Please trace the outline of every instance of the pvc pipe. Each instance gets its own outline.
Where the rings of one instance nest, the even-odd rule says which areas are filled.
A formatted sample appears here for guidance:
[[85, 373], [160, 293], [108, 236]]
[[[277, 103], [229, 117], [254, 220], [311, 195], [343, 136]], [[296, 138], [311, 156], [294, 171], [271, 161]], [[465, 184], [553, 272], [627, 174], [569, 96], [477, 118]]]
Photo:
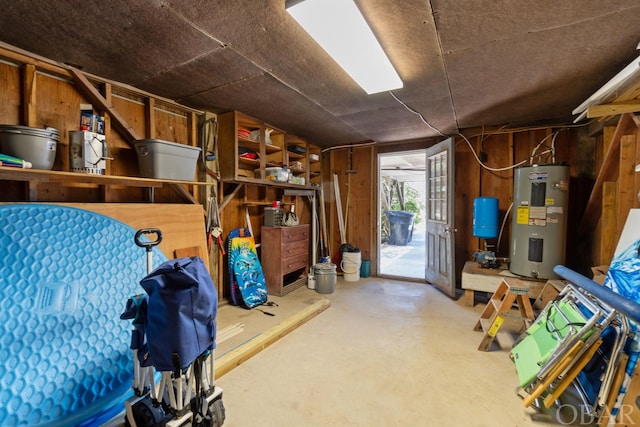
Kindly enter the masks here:
[[634, 321], [640, 323], [640, 304], [626, 298], [610, 289], [603, 286], [568, 268], [561, 265], [556, 265], [553, 269], [555, 273], [600, 299], [606, 304], [617, 310]]

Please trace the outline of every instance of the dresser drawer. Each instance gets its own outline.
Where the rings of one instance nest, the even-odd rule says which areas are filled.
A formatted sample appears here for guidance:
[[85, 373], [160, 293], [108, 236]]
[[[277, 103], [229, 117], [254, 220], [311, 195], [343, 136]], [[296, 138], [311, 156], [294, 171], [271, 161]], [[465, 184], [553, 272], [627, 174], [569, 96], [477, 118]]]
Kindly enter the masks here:
[[304, 240], [308, 240], [309, 236], [309, 226], [297, 226], [295, 227], [284, 227], [282, 236], [283, 240], [283, 244]]
[[310, 228], [308, 224], [303, 224], [298, 226], [284, 227], [273, 227], [263, 226], [261, 230], [261, 243], [262, 265], [268, 293], [272, 295], [282, 296], [306, 284], [307, 279], [306, 275], [309, 262], [309, 233]]
[[282, 257], [286, 259], [286, 258], [297, 255], [302, 254], [308, 254], [308, 240], [300, 240], [302, 241], [297, 241], [285, 244], [283, 247], [282, 252], [283, 252]]
[[297, 270], [302, 269], [307, 267], [307, 261], [308, 253], [302, 253], [297, 255], [283, 259], [282, 264], [284, 274]]

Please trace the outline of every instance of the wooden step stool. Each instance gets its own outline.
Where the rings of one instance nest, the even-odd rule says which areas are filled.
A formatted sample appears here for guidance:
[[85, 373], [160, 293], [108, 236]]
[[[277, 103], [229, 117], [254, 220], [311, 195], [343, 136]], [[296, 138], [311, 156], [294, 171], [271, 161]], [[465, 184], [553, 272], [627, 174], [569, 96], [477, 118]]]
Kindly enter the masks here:
[[497, 289], [490, 299], [474, 328], [475, 331], [484, 331], [484, 336], [478, 348], [479, 351], [488, 351], [496, 336], [506, 316], [510, 316], [511, 308], [515, 302], [519, 309], [521, 319], [525, 328], [529, 328], [535, 319], [532, 306], [528, 296], [528, 289], [523, 282], [518, 279], [512, 278], [503, 278]]

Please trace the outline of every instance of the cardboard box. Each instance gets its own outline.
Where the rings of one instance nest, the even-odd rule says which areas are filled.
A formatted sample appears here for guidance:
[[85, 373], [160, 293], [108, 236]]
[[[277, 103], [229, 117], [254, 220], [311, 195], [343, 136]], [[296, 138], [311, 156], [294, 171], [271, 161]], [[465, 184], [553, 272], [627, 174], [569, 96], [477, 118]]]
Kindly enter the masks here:
[[609, 267], [610, 266], [608, 266], [604, 265], [600, 266], [591, 267], [591, 269], [593, 276], [592, 280], [600, 284], [603, 284], [605, 280]]
[[104, 135], [105, 131], [105, 120], [103, 116], [94, 115], [90, 112], [86, 111], [81, 111], [80, 122], [80, 129], [84, 131], [93, 132], [99, 134]]

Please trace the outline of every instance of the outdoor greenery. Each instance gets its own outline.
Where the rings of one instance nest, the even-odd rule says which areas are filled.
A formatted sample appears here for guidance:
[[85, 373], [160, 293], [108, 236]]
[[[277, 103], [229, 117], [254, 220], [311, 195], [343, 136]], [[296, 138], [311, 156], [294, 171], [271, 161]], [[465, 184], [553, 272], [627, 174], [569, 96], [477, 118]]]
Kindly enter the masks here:
[[[381, 214], [381, 241], [386, 242], [389, 236], [390, 225], [386, 214], [386, 210], [403, 210], [407, 212], [415, 213], [414, 226], [422, 221], [422, 216], [425, 206], [425, 201], [420, 192], [414, 188], [407, 182], [399, 185], [390, 177], [387, 176], [383, 178], [383, 188], [386, 194], [384, 195], [389, 204], [383, 207]], [[402, 208], [398, 192], [399, 187], [403, 189], [404, 199], [404, 209]]]

